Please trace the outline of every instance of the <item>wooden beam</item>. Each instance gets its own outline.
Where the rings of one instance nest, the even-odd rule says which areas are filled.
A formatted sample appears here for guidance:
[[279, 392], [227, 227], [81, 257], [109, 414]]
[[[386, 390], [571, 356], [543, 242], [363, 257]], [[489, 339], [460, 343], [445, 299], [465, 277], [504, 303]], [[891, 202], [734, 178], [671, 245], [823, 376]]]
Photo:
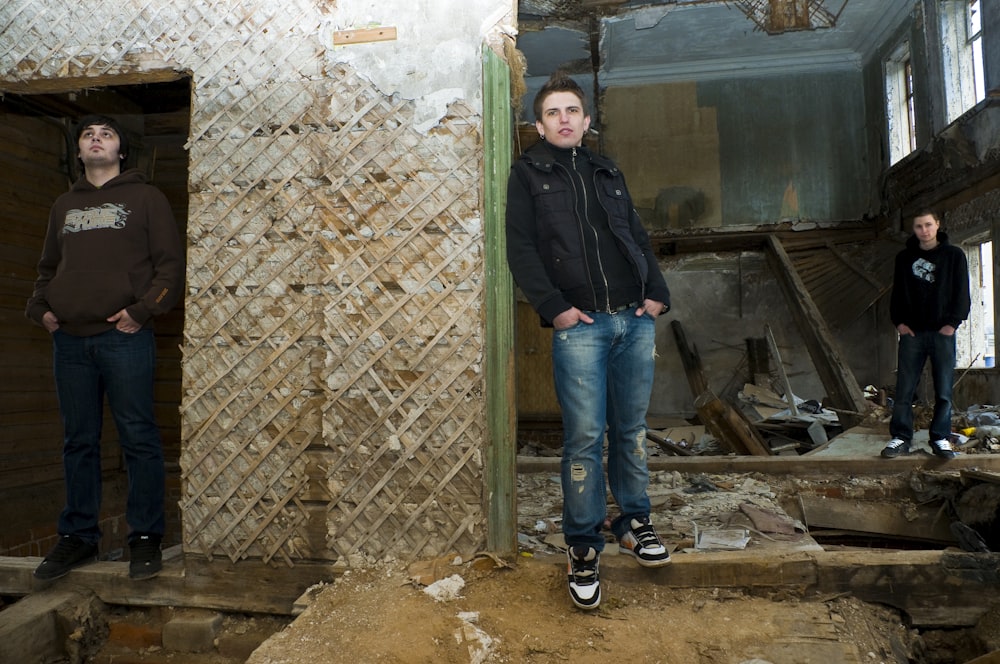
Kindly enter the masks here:
[[485, 46], [483, 58], [484, 90], [484, 216], [486, 289], [485, 294], [485, 373], [487, 430], [486, 461], [487, 545], [490, 551], [503, 555], [514, 555], [517, 551], [516, 469], [516, 446], [517, 414], [510, 404], [516, 404], [514, 286], [506, 261], [506, 236], [505, 232], [506, 186], [511, 164], [510, 67], [495, 52]]
[[329, 564], [300, 563], [293, 567], [267, 565], [258, 560], [247, 560], [236, 563], [219, 559], [210, 561], [200, 556], [168, 556], [165, 551], [163, 571], [155, 578], [138, 583], [128, 579], [128, 562], [97, 562], [71, 571], [67, 577], [46, 584], [33, 579], [32, 572], [42, 560], [37, 557], [0, 557], [0, 595], [23, 596], [38, 590], [76, 585], [88, 588], [105, 604], [137, 606], [171, 606], [281, 615], [292, 615], [295, 602], [307, 588], [319, 582], [331, 582], [344, 568]]
[[843, 356], [834, 337], [791, 262], [780, 241], [771, 235], [767, 240], [768, 257], [810, 356], [829, 397], [831, 404], [839, 409], [840, 420], [845, 429], [858, 424], [866, 408], [863, 391], [843, 360]]
[[693, 397], [697, 397], [709, 389], [697, 347], [689, 345], [682, 323], [675, 319], [671, 321], [671, 326], [679, 353]]
[[662, 448], [676, 455], [683, 456], [693, 456], [693, 452], [680, 446], [656, 432], [651, 430], [647, 430], [646, 435], [647, 439], [654, 441], [656, 443]]
[[[951, 460], [944, 460], [925, 454], [914, 454], [890, 460], [879, 459], [877, 447], [871, 455], [831, 456], [799, 456], [795, 457], [712, 455], [650, 457], [647, 462], [650, 471], [673, 471], [684, 473], [726, 474], [731, 473], [769, 473], [802, 477], [814, 477], [827, 479], [831, 477], [856, 475], [873, 477], [905, 475], [919, 470], [936, 471], [957, 471], [976, 468], [1000, 473], [1000, 455], [980, 454], [963, 454]], [[558, 473], [561, 460], [557, 457], [518, 456], [517, 467], [519, 473], [537, 472]]]
[[84, 588], [69, 586], [35, 593], [4, 609], [0, 625], [0, 662], [38, 662], [71, 661], [67, 658], [73, 639], [97, 638], [98, 620], [90, 620], [104, 608], [93, 593]]
[[766, 443], [748, 420], [737, 410], [721, 400], [709, 390], [705, 390], [695, 401], [695, 408], [701, 421], [714, 437], [731, 448], [739, 454], [770, 456], [770, 451]]
[[800, 596], [834, 596], [848, 594], [864, 601], [893, 606], [907, 614], [913, 627], [953, 627], [972, 626], [994, 606], [1000, 583], [995, 554], [977, 554], [948, 551], [799, 551], [776, 554], [748, 549], [744, 551], [705, 552], [673, 555], [671, 565], [655, 570], [655, 574], [642, 574], [643, 570], [611, 557], [602, 561], [602, 572], [620, 583], [655, 584], [671, 588], [737, 588], [773, 592], [781, 588]]

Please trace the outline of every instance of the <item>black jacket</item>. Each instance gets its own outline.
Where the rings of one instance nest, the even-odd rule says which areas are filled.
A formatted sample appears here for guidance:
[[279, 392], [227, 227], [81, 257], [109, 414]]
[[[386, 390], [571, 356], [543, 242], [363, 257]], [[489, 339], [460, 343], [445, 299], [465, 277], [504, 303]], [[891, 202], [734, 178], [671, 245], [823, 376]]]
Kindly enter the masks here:
[[[586, 311], [604, 311], [648, 298], [670, 305], [669, 291], [651, 247], [648, 236], [634, 208], [622, 173], [612, 161], [583, 147], [573, 149], [572, 158], [585, 160], [583, 171], [592, 177], [591, 199], [595, 198], [601, 209], [588, 213], [582, 209], [587, 198], [579, 189], [581, 181], [564, 163], [571, 151], [556, 148], [542, 141], [528, 149], [513, 165], [509, 180], [506, 221], [508, 262], [515, 281], [546, 324], [573, 306]], [[596, 244], [590, 219], [606, 220], [614, 245]], [[624, 271], [604, 268], [605, 263], [626, 265]]]
[[950, 244], [946, 233], [937, 231], [938, 246], [928, 251], [921, 250], [916, 235], [908, 238], [905, 249], [898, 253], [895, 260], [893, 288], [890, 303], [890, 317], [895, 326], [905, 324], [915, 331], [938, 330], [946, 325], [957, 328], [969, 315], [971, 305], [968, 268], [965, 254], [961, 249]]

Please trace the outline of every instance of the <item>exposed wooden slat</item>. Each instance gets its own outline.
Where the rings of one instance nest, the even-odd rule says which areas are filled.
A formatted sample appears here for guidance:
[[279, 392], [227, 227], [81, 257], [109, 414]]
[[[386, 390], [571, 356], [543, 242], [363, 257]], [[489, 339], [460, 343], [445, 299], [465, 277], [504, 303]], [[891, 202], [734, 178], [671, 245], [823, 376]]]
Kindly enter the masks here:
[[[825, 321], [813, 302], [809, 293], [798, 277], [779, 239], [773, 236], [768, 241], [769, 257], [780, 285], [814, 365], [830, 397], [831, 404], [843, 411], [862, 413], [866, 410], [864, 395], [855, 377], [851, 374], [839, 348]], [[858, 417], [842, 412], [840, 420], [846, 429], [858, 422]]]

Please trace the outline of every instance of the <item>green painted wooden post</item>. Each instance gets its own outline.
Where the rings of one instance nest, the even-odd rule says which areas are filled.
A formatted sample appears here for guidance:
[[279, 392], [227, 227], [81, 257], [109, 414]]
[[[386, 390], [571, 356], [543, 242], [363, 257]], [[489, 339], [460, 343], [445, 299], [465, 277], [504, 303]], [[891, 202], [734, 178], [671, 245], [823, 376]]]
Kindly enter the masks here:
[[487, 541], [488, 549], [500, 555], [515, 555], [517, 550], [516, 486], [516, 395], [513, 346], [514, 332], [513, 281], [507, 266], [505, 228], [506, 190], [512, 152], [512, 121], [510, 95], [510, 70], [506, 62], [486, 45], [483, 56], [484, 102], [484, 208], [486, 304], [485, 338], [485, 380], [488, 432], [485, 460], [486, 466]]

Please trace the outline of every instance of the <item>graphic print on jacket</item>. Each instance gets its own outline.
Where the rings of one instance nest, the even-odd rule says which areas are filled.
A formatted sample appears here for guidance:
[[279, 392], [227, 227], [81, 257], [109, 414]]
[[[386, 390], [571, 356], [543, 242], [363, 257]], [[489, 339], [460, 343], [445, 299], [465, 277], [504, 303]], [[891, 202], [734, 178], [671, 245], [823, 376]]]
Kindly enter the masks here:
[[124, 228], [130, 212], [120, 203], [106, 203], [99, 207], [91, 207], [80, 210], [67, 210], [66, 215], [66, 221], [63, 226], [62, 233], [78, 233], [82, 231], [92, 231], [104, 228]]
[[928, 283], [934, 283], [936, 266], [935, 264], [923, 258], [918, 258], [912, 265], [912, 269], [913, 275], [919, 279]]

